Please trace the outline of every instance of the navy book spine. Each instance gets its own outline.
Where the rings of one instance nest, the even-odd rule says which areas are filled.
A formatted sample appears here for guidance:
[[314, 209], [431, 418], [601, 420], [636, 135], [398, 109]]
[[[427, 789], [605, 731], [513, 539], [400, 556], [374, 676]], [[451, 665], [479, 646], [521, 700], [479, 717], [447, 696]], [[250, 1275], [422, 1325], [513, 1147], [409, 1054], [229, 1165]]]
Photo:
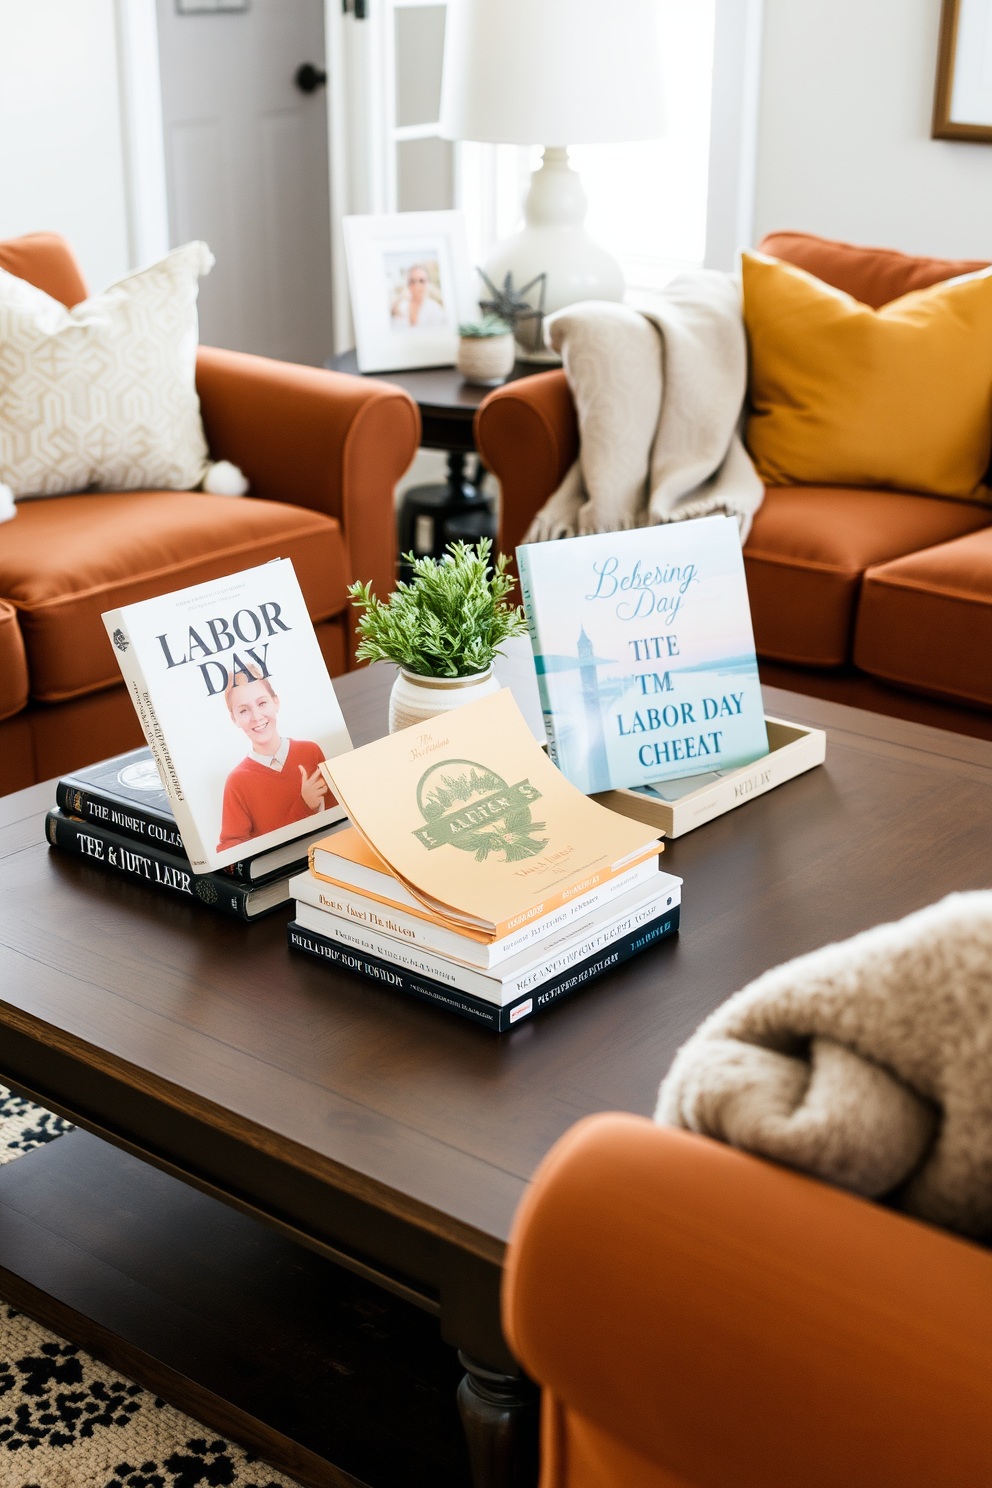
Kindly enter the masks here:
[[500, 1033], [510, 1030], [522, 1020], [548, 1007], [634, 956], [678, 932], [681, 906], [676, 907], [576, 966], [501, 1007], [440, 982], [410, 972], [404, 968], [310, 930], [292, 920], [286, 928], [289, 946], [384, 987], [423, 999]]
[[148, 811], [93, 790], [81, 787], [70, 778], [58, 781], [56, 793], [57, 806], [67, 816], [77, 817], [94, 826], [139, 841], [144, 845], [169, 853], [188, 862], [177, 826], [158, 813]]
[[[178, 827], [162, 815], [130, 804], [80, 785], [71, 778], [59, 780], [56, 792], [57, 807], [67, 816], [78, 817], [101, 831], [108, 831], [139, 842], [148, 848], [174, 856], [190, 873], [189, 863]], [[252, 859], [248, 857], [217, 871], [236, 882], [255, 887], [264, 884], [266, 877], [283, 876], [293, 871], [292, 865], [276, 870], [270, 875], [252, 879], [250, 871]], [[298, 860], [300, 870], [306, 865], [305, 855]]]
[[80, 856], [92, 865], [119, 872], [127, 877], [206, 905], [212, 909], [248, 921], [258, 917], [247, 915], [247, 900], [252, 890], [220, 873], [194, 875], [187, 861], [178, 859], [174, 854], [145, 845], [140, 846], [132, 839], [55, 811], [49, 811], [46, 817], [46, 836], [51, 845]]

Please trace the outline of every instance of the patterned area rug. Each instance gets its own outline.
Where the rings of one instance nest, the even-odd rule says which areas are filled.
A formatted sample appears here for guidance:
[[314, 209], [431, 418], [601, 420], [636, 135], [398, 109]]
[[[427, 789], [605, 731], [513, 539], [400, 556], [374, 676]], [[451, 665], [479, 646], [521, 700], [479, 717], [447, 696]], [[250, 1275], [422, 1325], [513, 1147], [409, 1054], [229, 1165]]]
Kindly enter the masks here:
[[[297, 1488], [296, 1483], [245, 1452], [5, 1304], [0, 1301], [0, 1488]], [[73, 1129], [69, 1123], [0, 1087], [0, 1164], [9, 1162]]]

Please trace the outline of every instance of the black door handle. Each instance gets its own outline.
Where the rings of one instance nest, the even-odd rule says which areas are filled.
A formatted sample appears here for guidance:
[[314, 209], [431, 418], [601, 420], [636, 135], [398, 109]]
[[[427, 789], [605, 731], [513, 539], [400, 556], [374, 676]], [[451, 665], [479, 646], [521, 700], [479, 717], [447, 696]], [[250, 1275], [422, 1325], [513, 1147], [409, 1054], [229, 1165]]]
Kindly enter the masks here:
[[295, 74], [294, 79], [295, 84], [304, 94], [311, 94], [318, 88], [326, 85], [327, 79], [326, 71], [308, 62], [300, 65]]

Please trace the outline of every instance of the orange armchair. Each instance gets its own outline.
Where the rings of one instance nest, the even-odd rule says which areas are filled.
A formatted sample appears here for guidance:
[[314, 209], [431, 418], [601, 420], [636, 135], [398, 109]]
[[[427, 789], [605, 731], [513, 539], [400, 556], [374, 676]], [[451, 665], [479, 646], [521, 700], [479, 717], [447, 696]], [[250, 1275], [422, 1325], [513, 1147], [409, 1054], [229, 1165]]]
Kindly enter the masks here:
[[[284, 556], [293, 560], [330, 674], [335, 676], [355, 665], [348, 585], [356, 578], [369, 579], [381, 594], [395, 585], [394, 486], [414, 457], [420, 438], [419, 410], [406, 392], [390, 384], [201, 346], [195, 376], [211, 458], [231, 460], [247, 474], [253, 495], [243, 500], [195, 492], [151, 491], [74, 495], [21, 503], [16, 518], [0, 527], [0, 652], [11, 655], [10, 685], [0, 685], [0, 795], [137, 745], [142, 738], [99, 616], [103, 611]], [[0, 266], [71, 306], [87, 296], [85, 283], [68, 243], [52, 233], [0, 242]]]
[[984, 1488], [992, 1482], [992, 1253], [972, 1244], [721, 1144], [632, 1116], [606, 1115], [584, 1119], [558, 1142], [541, 1166], [516, 1216], [504, 1277], [504, 1333], [522, 1365], [542, 1387], [542, 1488]]

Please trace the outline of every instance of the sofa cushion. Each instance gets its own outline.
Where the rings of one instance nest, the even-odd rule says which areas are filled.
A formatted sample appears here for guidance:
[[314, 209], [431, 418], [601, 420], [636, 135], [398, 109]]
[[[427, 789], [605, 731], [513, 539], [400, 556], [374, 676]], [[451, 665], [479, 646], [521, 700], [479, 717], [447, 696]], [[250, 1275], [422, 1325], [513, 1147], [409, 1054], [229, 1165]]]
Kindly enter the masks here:
[[875, 309], [903, 295], [955, 277], [989, 267], [985, 261], [953, 260], [908, 255], [891, 249], [863, 247], [799, 232], [776, 232], [766, 236], [758, 246], [759, 251], [797, 266]]
[[860, 668], [883, 680], [962, 702], [992, 707], [992, 527], [869, 569], [865, 574], [855, 634], [854, 659]]
[[256, 499], [240, 500], [187, 492], [131, 492], [102, 495], [79, 495], [20, 503], [17, 519], [5, 526], [0, 551], [0, 594], [17, 608], [27, 653], [32, 696], [47, 702], [73, 698], [118, 682], [121, 677], [100, 618], [106, 610], [232, 573], [280, 557], [292, 559], [312, 618], [319, 620], [345, 609], [351, 576], [346, 548], [337, 519], [299, 507]]
[[984, 499], [988, 494], [981, 485], [992, 450], [992, 271], [914, 292], [875, 311], [792, 265], [756, 254], [743, 254], [744, 316], [749, 346], [749, 417], [745, 439], [761, 476], [770, 485], [805, 483], [876, 487], [948, 497]]
[[28, 698], [28, 671], [24, 644], [16, 611], [12, 605], [0, 600], [0, 721], [20, 711], [26, 706]]
[[975, 531], [992, 523], [992, 512], [977, 505], [888, 491], [805, 486], [768, 489], [757, 513], [744, 552], [757, 651], [762, 657], [804, 665], [833, 666], [848, 662], [862, 573], [871, 566]]

